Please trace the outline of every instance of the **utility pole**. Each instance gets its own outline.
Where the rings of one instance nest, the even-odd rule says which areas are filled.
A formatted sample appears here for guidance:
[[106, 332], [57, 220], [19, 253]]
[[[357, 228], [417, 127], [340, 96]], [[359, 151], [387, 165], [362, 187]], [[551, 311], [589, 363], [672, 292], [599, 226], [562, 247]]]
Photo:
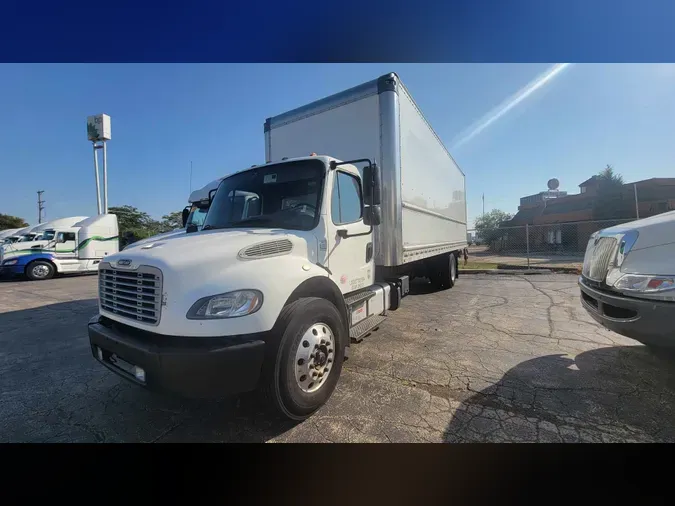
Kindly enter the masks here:
[[42, 189], [41, 191], [37, 191], [38, 199], [38, 224], [41, 224], [43, 215], [45, 201], [43, 201], [41, 197], [44, 192]]
[[634, 182], [633, 187], [634, 185], [635, 206], [636, 212], [636, 219], [639, 219], [639, 212], [638, 199], [637, 190], [637, 186]]
[[189, 183], [190, 195], [192, 192], [192, 161], [190, 161], [190, 185]]
[[482, 214], [484, 217], [485, 211], [485, 207], [484, 192], [482, 195]]

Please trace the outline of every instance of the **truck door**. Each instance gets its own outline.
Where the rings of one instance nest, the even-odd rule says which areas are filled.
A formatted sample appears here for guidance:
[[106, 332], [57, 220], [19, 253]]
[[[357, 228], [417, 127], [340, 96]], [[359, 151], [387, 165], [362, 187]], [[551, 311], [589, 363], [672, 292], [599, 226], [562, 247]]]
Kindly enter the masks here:
[[73, 258], [77, 256], [76, 247], [76, 234], [73, 232], [58, 232], [56, 236], [55, 252], [58, 257], [63, 258]]
[[331, 272], [330, 276], [339, 287], [343, 294], [369, 286], [374, 282], [373, 237], [371, 228], [363, 223], [363, 203], [360, 179], [354, 175], [337, 169], [330, 172], [333, 178], [331, 187], [330, 204], [330, 217], [327, 221], [328, 241], [328, 266]]

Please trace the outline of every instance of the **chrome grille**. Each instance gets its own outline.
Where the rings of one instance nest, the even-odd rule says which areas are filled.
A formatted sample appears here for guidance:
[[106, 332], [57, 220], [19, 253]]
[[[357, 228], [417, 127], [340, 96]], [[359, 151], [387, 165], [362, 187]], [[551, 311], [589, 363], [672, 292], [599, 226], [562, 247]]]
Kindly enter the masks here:
[[101, 309], [121, 317], [152, 325], [158, 325], [160, 318], [162, 294], [162, 275], [159, 269], [147, 266], [142, 266], [134, 270], [113, 269], [110, 264], [106, 263], [99, 268], [99, 300]]
[[586, 251], [582, 271], [583, 276], [597, 282], [603, 282], [606, 276], [608, 267], [616, 248], [617, 240], [613, 237], [598, 237], [597, 242], [593, 239], [589, 241]]
[[281, 240], [269, 241], [256, 244], [249, 247], [240, 252], [240, 256], [244, 258], [258, 258], [282, 255], [288, 253], [292, 250], [293, 246], [292, 242], [286, 238]]

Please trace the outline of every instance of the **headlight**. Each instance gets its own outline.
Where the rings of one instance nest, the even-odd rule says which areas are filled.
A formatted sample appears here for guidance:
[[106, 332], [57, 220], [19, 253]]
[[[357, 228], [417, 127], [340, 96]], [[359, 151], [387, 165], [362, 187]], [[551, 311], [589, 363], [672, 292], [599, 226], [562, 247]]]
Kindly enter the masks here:
[[205, 297], [199, 300], [191, 307], [186, 316], [189, 319], [214, 319], [240, 317], [254, 313], [261, 307], [263, 300], [263, 296], [261, 292], [257, 290], [240, 290], [207, 297]]
[[12, 260], [7, 260], [2, 263], [2, 265], [7, 266], [14, 265], [18, 263], [18, 259], [10, 259]]
[[614, 285], [616, 289], [629, 292], [650, 293], [654, 293], [661, 292], [675, 288], [675, 276], [654, 276], [648, 275], [626, 274], [619, 279]]

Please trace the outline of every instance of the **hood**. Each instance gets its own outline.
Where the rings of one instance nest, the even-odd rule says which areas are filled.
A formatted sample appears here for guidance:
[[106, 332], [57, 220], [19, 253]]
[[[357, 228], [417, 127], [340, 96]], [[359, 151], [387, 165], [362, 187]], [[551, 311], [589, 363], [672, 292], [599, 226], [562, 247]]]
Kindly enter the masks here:
[[28, 254], [35, 251], [35, 249], [40, 249], [50, 242], [46, 240], [39, 240], [41, 241], [17, 242], [9, 244], [5, 244], [1, 246], [4, 251], [4, 255], [11, 254]]
[[[257, 229], [255, 230], [210, 230], [187, 234], [183, 232], [168, 234], [163, 237], [154, 237], [156, 239], [107, 257], [107, 261], [114, 265], [120, 259], [130, 259], [133, 264], [145, 264], [158, 267], [163, 270], [174, 271], [188, 271], [193, 268], [203, 269], [204, 265], [213, 262], [222, 264], [236, 259], [239, 252], [244, 248], [265, 242], [285, 240], [290, 240], [295, 250], [297, 246], [302, 246], [301, 251], [316, 250], [316, 245], [308, 244], [306, 239], [290, 231], [277, 229]], [[195, 256], [199, 261], [195, 263]]]
[[615, 226], [602, 230], [603, 234], [622, 234], [630, 230], [636, 230], [639, 234], [632, 251], [668, 244], [675, 243], [675, 211], [671, 211], [651, 217]]
[[180, 228], [167, 232], [163, 233], [147, 238], [140, 240], [130, 244], [124, 248], [124, 251], [146, 244], [157, 241], [161, 239], [163, 240], [171, 237], [176, 236], [185, 235], [186, 233], [185, 228]]

